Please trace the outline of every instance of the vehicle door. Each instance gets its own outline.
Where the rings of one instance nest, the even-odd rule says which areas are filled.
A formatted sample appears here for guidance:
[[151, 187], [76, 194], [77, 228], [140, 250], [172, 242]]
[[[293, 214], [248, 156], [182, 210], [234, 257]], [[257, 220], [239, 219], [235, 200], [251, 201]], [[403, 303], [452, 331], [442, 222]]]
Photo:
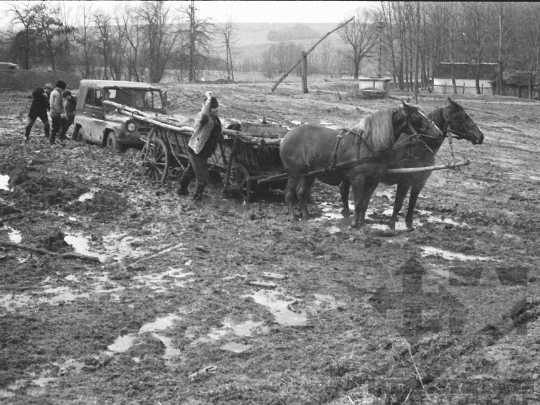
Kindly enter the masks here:
[[84, 124], [83, 126], [86, 136], [91, 142], [100, 143], [102, 142], [104, 134], [107, 124], [105, 120], [103, 101], [103, 90], [99, 88], [89, 88], [86, 96], [83, 113], [84, 120], [87, 124], [85, 128]]

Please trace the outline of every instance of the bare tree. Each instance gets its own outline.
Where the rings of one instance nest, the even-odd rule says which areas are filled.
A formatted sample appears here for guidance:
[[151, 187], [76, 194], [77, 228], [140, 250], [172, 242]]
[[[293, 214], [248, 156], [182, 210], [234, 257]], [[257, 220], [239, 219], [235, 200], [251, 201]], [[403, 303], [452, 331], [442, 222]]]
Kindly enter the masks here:
[[129, 79], [133, 78], [138, 82], [142, 80], [142, 72], [143, 68], [141, 58], [142, 49], [144, 45], [143, 41], [144, 35], [143, 27], [137, 8], [127, 7], [121, 15], [121, 21], [123, 32], [123, 37], [125, 38], [127, 45], [123, 50], [123, 56], [126, 66]]
[[44, 2], [40, 2], [35, 5], [36, 15], [36, 24], [42, 36], [45, 47], [48, 54], [52, 70], [56, 70], [56, 56], [55, 41], [63, 24], [58, 17], [59, 11], [59, 7], [50, 7], [48, 3]]
[[235, 35], [236, 29], [230, 17], [229, 17], [222, 28], [219, 28], [219, 32], [222, 37], [225, 49], [226, 57], [227, 81], [234, 81], [234, 73], [233, 58], [232, 47], [235, 43]]
[[176, 44], [181, 33], [176, 24], [173, 24], [174, 20], [167, 3], [163, 1], [147, 1], [142, 4], [139, 12], [141, 21], [144, 25], [146, 32], [146, 49], [148, 61], [149, 75], [149, 80], [154, 83], [158, 83], [162, 78], [166, 67], [171, 57], [172, 52]]
[[204, 19], [199, 19], [196, 14], [197, 10], [194, 1], [191, 0], [189, 6], [185, 9], [185, 13], [187, 14], [189, 27], [188, 40], [189, 47], [188, 56], [189, 81], [192, 82], [196, 80], [196, 65], [206, 58], [211, 48], [211, 42], [213, 35], [214, 27], [211, 23]]
[[9, 10], [13, 16], [12, 23], [15, 25], [19, 24], [23, 26], [22, 35], [18, 35], [21, 40], [21, 47], [23, 51], [23, 68], [27, 70], [30, 69], [30, 56], [32, 44], [36, 37], [36, 27], [38, 15], [35, 3], [29, 2], [24, 3], [22, 2], [14, 2], [9, 4]]
[[358, 79], [361, 61], [365, 58], [377, 43], [377, 33], [373, 26], [371, 12], [365, 12], [361, 13], [359, 9], [356, 14], [356, 18], [350, 23], [346, 25], [343, 29], [339, 31], [339, 35], [344, 43], [352, 49], [344, 55], [353, 63], [353, 75], [355, 79]]
[[92, 42], [91, 37], [90, 24], [92, 20], [92, 15], [91, 6], [82, 5], [80, 11], [82, 17], [81, 22], [82, 24], [76, 37], [76, 41], [82, 48], [82, 64], [84, 68], [82, 75], [86, 79], [93, 77], [94, 72], [95, 60], [91, 54]]

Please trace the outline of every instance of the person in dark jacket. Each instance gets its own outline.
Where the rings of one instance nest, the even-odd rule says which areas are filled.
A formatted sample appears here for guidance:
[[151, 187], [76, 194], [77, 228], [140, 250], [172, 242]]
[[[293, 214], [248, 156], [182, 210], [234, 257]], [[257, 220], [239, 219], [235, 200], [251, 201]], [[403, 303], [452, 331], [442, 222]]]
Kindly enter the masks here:
[[62, 120], [62, 127], [59, 136], [60, 140], [66, 139], [66, 135], [69, 128], [73, 123], [74, 121], [76, 106], [77, 101], [70, 91], [65, 91], [63, 94], [64, 102], [65, 116]]
[[198, 115], [193, 135], [188, 144], [188, 152], [189, 162], [187, 167], [184, 171], [179, 183], [179, 187], [176, 193], [180, 196], [184, 196], [189, 194], [188, 187], [192, 179], [196, 178], [196, 188], [193, 196], [193, 200], [198, 201], [202, 201], [203, 191], [210, 180], [210, 176], [207, 163], [207, 159], [213, 154], [222, 136], [222, 129], [221, 122], [218, 116], [218, 102], [211, 92], [207, 92], [205, 101], [201, 111]]
[[28, 142], [29, 140], [31, 130], [37, 118], [40, 118], [44, 126], [45, 136], [48, 138], [50, 134], [50, 127], [47, 112], [49, 108], [49, 101], [47, 97], [43, 88], [37, 88], [32, 94], [32, 101], [31, 105], [30, 110], [27, 117], [27, 124], [25, 130], [25, 142]]

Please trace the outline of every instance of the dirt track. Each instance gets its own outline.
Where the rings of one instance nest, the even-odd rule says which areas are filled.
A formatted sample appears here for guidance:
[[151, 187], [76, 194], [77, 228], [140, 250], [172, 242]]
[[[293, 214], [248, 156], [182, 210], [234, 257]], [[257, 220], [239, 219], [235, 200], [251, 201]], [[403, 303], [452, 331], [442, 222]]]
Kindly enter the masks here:
[[[26, 93], [6, 92], [0, 109], [0, 240], [43, 249], [50, 243], [56, 256], [4, 247], [0, 253], [0, 404], [294, 404], [443, 403], [508, 403], [516, 397], [540, 404], [540, 296], [539, 292], [540, 230], [539, 197], [540, 175], [539, 102], [509, 98], [455, 96], [486, 134], [484, 145], [455, 142], [456, 156], [470, 159], [473, 164], [458, 171], [435, 172], [420, 196], [414, 231], [406, 232], [402, 226], [395, 235], [386, 231], [395, 189], [380, 185], [370, 205], [370, 224], [365, 229], [352, 231], [339, 214], [338, 189], [317, 184], [314, 191], [313, 222], [288, 224], [282, 193], [267, 194], [253, 205], [223, 198], [219, 183], [207, 189], [203, 206], [175, 196], [177, 176], [158, 186], [140, 175], [130, 152], [116, 155], [100, 147], [73, 143], [51, 150], [36, 127], [27, 146], [22, 144], [24, 119], [30, 105]], [[357, 121], [359, 116], [397, 103], [404, 93], [385, 100], [360, 100], [335, 83], [311, 83], [311, 94], [302, 95], [298, 83], [283, 83], [275, 93], [268, 93], [272, 83], [168, 87], [173, 113], [194, 118], [205, 91], [211, 89], [220, 101], [221, 117], [250, 120], [265, 118], [279, 122], [329, 122], [344, 126]], [[425, 95], [418, 103], [426, 111], [447, 104], [443, 96]], [[60, 256], [73, 251], [101, 259], [98, 263]], [[438, 154], [441, 163], [451, 160], [447, 143]], [[66, 242], [50, 239], [60, 231]], [[251, 282], [274, 283], [265, 288]], [[342, 100], [330, 91], [339, 89]]]

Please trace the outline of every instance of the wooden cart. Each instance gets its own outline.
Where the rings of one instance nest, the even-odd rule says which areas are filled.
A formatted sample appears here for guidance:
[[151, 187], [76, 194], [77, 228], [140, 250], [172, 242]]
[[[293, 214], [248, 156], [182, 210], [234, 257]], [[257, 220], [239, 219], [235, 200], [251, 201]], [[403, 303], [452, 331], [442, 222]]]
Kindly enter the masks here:
[[[223, 129], [223, 138], [213, 154], [208, 160], [210, 170], [224, 176], [223, 182], [224, 186], [223, 190], [226, 195], [240, 195], [245, 201], [250, 202], [256, 197], [261, 188], [268, 187], [284, 188], [286, 176], [279, 176], [275, 182], [270, 179], [285, 173], [279, 154], [279, 148], [281, 137], [289, 130], [284, 126], [269, 124], [259, 124], [242, 122], [240, 131], [228, 129]], [[131, 118], [151, 126], [150, 132], [142, 138], [146, 145], [138, 154], [137, 161], [144, 174], [156, 181], [162, 182], [167, 178], [171, 168], [180, 166], [185, 168], [188, 161], [188, 143], [193, 133], [194, 129], [169, 116], [161, 116], [157, 117], [123, 105], [108, 101], [103, 102], [116, 108], [118, 112]]]

